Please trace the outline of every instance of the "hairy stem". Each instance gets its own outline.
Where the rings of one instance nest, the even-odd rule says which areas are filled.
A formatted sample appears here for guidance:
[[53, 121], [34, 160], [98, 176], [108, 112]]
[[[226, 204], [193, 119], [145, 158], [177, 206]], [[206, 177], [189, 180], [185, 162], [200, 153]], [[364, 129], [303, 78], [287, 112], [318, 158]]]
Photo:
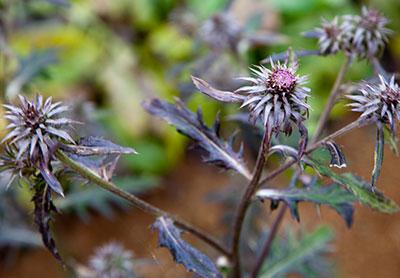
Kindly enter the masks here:
[[352, 57], [347, 57], [346, 61], [342, 66], [338, 74], [334, 84], [331, 91], [326, 105], [317, 124], [317, 125], [313, 138], [311, 139], [311, 143], [314, 143], [316, 141], [323, 131], [328, 120], [331, 111], [335, 103], [340, 92], [340, 87], [348, 70], [350, 66], [352, 61]]
[[250, 277], [252, 278], [256, 278], [265, 260], [268, 256], [269, 255], [272, 244], [273, 241], [278, 231], [278, 229], [284, 217], [287, 207], [287, 205], [283, 205], [280, 209], [276, 218], [272, 224], [268, 237], [263, 245], [261, 253], [257, 259], [252, 271], [251, 272]]
[[252, 178], [247, 187], [241, 199], [237, 212], [233, 228], [233, 234], [231, 246], [231, 253], [232, 259], [234, 266], [234, 277], [240, 277], [241, 272], [240, 268], [240, 264], [239, 247], [240, 239], [243, 223], [247, 209], [251, 203], [251, 199], [257, 189], [258, 185], [262, 172], [266, 159], [266, 153], [268, 150], [270, 142], [270, 136], [268, 133], [267, 129], [265, 129], [262, 141], [259, 150], [257, 159]]
[[114, 194], [126, 200], [139, 209], [156, 217], [163, 216], [173, 219], [174, 223], [181, 228], [191, 233], [211, 246], [223, 254], [229, 256], [230, 252], [223, 245], [203, 231], [184, 221], [146, 202], [132, 194], [121, 189], [111, 182], [105, 180], [86, 167], [67, 156], [63, 151], [58, 150], [55, 155], [62, 163], [93, 183]]

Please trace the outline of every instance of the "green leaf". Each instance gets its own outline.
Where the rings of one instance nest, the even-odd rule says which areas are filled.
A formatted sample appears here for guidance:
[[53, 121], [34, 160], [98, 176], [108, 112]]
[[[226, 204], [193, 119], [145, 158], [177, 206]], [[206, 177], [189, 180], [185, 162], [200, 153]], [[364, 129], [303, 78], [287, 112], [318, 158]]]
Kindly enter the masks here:
[[337, 184], [322, 187], [315, 184], [305, 188], [292, 188], [284, 190], [268, 189], [261, 189], [255, 195], [261, 199], [268, 199], [279, 202], [281, 201], [286, 203], [290, 209], [292, 215], [296, 220], [300, 221], [297, 204], [301, 201], [314, 202], [312, 203], [327, 205], [336, 210], [345, 221], [348, 227], [352, 225], [354, 208], [352, 204], [356, 199], [354, 195]]
[[285, 273], [296, 270], [299, 266], [299, 264], [304, 264], [305, 261], [311, 257], [313, 259], [326, 249], [327, 245], [333, 236], [332, 230], [326, 226], [321, 226], [309, 234], [307, 234], [297, 242], [292, 239], [287, 240], [289, 246], [285, 248], [278, 256], [273, 254], [277, 252], [272, 252], [271, 256], [267, 258], [260, 273], [260, 278], [279, 277], [284, 277]]
[[329, 168], [323, 165], [319, 162], [315, 160], [309, 160], [309, 161], [313, 168], [322, 175], [328, 177], [337, 183], [344, 186], [354, 194], [361, 203], [383, 213], [394, 213], [399, 211], [399, 206], [392, 200], [386, 197], [382, 193], [360, 178], [350, 173], [338, 174], [334, 172]]
[[376, 185], [378, 177], [379, 177], [383, 160], [384, 152], [384, 134], [382, 124], [378, 124], [377, 129], [377, 131], [374, 156], [374, 168], [373, 166], [371, 185], [374, 186]]

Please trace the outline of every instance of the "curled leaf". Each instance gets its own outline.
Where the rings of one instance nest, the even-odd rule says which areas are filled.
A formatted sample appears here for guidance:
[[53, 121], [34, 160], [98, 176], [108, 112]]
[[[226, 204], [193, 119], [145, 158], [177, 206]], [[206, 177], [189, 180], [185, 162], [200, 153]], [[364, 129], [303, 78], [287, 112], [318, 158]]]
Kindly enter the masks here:
[[50, 229], [51, 213], [57, 211], [51, 200], [51, 192], [48, 186], [43, 187], [35, 189], [35, 192], [32, 200], [34, 204], [34, 219], [35, 223], [38, 227], [40, 234], [41, 234], [43, 243], [45, 246], [58, 261], [65, 265], [59, 253], [54, 240]]
[[42, 161], [40, 164], [39, 169], [41, 174], [43, 178], [46, 182], [49, 187], [55, 192], [61, 196], [64, 197], [63, 189], [60, 183], [46, 164]]
[[151, 227], [158, 230], [158, 238], [159, 246], [169, 249], [176, 262], [182, 264], [188, 271], [193, 272], [204, 278], [222, 278], [222, 276], [219, 272], [213, 261], [208, 257], [196, 249], [181, 238], [181, 233], [182, 231], [175, 226], [172, 219], [164, 217], [159, 217]]
[[192, 80], [197, 89], [198, 89], [203, 93], [210, 97], [223, 102], [241, 102], [245, 99], [242, 95], [227, 91], [222, 91], [214, 88], [205, 81], [199, 78], [192, 76]]
[[75, 145], [68, 144], [63, 146], [63, 149], [70, 153], [82, 156], [102, 155], [121, 154], [138, 154], [134, 149], [120, 146], [108, 140], [99, 137], [89, 136], [90, 137], [81, 138], [79, 142]]
[[347, 166], [346, 160], [343, 152], [341, 149], [335, 142], [331, 141], [328, 141], [324, 143], [330, 154], [331, 158], [330, 165], [328, 166], [333, 167], [342, 168]]
[[150, 113], [163, 119], [175, 127], [180, 132], [191, 138], [193, 140], [201, 147], [208, 152], [208, 156], [204, 158], [205, 161], [227, 169], [233, 169], [248, 179], [251, 179], [251, 174], [242, 161], [242, 148], [237, 152], [234, 151], [232, 144], [232, 138], [229, 142], [224, 141], [219, 138], [219, 119], [217, 118], [213, 128], [210, 128], [205, 125], [200, 111], [196, 114], [187, 109], [183, 102], [177, 100], [176, 105], [156, 99], [151, 100], [143, 103], [143, 107]]
[[373, 166], [371, 185], [374, 186], [376, 185], [378, 177], [379, 177], [383, 160], [384, 152], [384, 133], [383, 128], [381, 124], [378, 124], [377, 129], [377, 134], [375, 147], [374, 158], [374, 168]]

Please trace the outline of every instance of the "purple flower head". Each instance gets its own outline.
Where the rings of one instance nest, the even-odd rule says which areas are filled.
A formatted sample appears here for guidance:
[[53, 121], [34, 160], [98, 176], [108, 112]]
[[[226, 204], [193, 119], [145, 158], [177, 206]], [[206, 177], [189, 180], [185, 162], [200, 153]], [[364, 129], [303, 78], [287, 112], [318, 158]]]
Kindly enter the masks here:
[[310, 89], [303, 86], [307, 81], [307, 76], [300, 76], [296, 74], [297, 66], [297, 62], [290, 66], [286, 63], [282, 64], [279, 63], [275, 64], [271, 61], [271, 69], [268, 69], [263, 66], [257, 66], [250, 69], [255, 77], [243, 77], [239, 79], [251, 82], [252, 84], [248, 86], [244, 86], [235, 91], [237, 93], [245, 96], [241, 107], [249, 106], [250, 116], [254, 122], [261, 118], [264, 124], [268, 130], [277, 132], [281, 130], [287, 134], [290, 134], [292, 130], [292, 123], [297, 124], [303, 121], [308, 114], [309, 105], [306, 103]]
[[400, 119], [400, 86], [395, 82], [395, 78], [393, 75], [389, 82], [383, 77], [379, 75], [380, 83], [368, 83], [366, 82], [362, 84], [357, 94], [346, 96], [355, 102], [349, 104], [353, 111], [360, 112], [362, 113], [360, 117], [366, 117], [364, 118], [372, 117], [384, 123], [389, 125], [390, 129], [394, 134], [395, 130], [395, 121]]
[[348, 52], [356, 54], [361, 58], [365, 58], [377, 56], [382, 52], [388, 40], [388, 36], [393, 32], [385, 26], [389, 23], [389, 20], [376, 10], [363, 7], [360, 16], [344, 16], [343, 31], [344, 36], [345, 48]]

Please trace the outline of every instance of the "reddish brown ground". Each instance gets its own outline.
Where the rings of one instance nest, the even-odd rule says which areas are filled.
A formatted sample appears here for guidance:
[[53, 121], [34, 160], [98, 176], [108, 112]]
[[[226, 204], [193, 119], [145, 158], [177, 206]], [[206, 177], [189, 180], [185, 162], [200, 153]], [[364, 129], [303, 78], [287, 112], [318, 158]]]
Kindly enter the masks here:
[[[336, 234], [334, 259], [337, 263], [339, 277], [400, 277], [400, 215], [384, 215], [363, 207], [357, 206], [353, 228], [349, 230], [333, 210], [323, 209], [319, 218], [313, 206], [308, 205], [300, 205], [301, 222], [310, 228], [317, 224], [328, 223], [334, 227]], [[78, 262], [85, 262], [95, 247], [112, 239], [118, 239], [128, 248], [133, 250], [137, 257], [147, 257], [153, 261], [143, 266], [140, 270], [144, 277], [190, 277], [183, 268], [174, 264], [168, 252], [164, 249], [157, 249], [155, 235], [149, 228], [153, 219], [140, 211], [132, 210], [128, 213], [121, 213], [111, 221], [95, 215], [89, 224], [83, 224], [70, 217], [61, 217], [57, 219], [57, 241], [64, 253], [74, 257]], [[189, 159], [182, 164], [182, 171], [176, 171], [166, 178], [161, 190], [149, 196], [146, 200], [176, 214], [217, 235], [225, 228], [218, 221], [223, 208], [216, 204], [205, 201], [206, 194], [224, 186], [228, 180], [224, 174], [209, 166], [203, 166], [195, 159]], [[343, 145], [350, 168], [363, 177], [368, 178], [372, 167], [374, 129], [365, 129], [342, 137], [338, 142]], [[63, 272], [51, 256], [44, 250], [25, 252], [13, 267], [6, 269], [0, 269], [0, 277], [64, 277]], [[386, 148], [386, 155], [379, 185], [380, 189], [400, 204], [400, 159], [391, 154], [390, 150]], [[202, 250], [211, 255], [216, 255], [208, 247], [202, 245]], [[292, 222], [287, 214], [286, 222]], [[195, 244], [200, 242], [193, 240]], [[290, 224], [298, 225], [294, 222]]]

